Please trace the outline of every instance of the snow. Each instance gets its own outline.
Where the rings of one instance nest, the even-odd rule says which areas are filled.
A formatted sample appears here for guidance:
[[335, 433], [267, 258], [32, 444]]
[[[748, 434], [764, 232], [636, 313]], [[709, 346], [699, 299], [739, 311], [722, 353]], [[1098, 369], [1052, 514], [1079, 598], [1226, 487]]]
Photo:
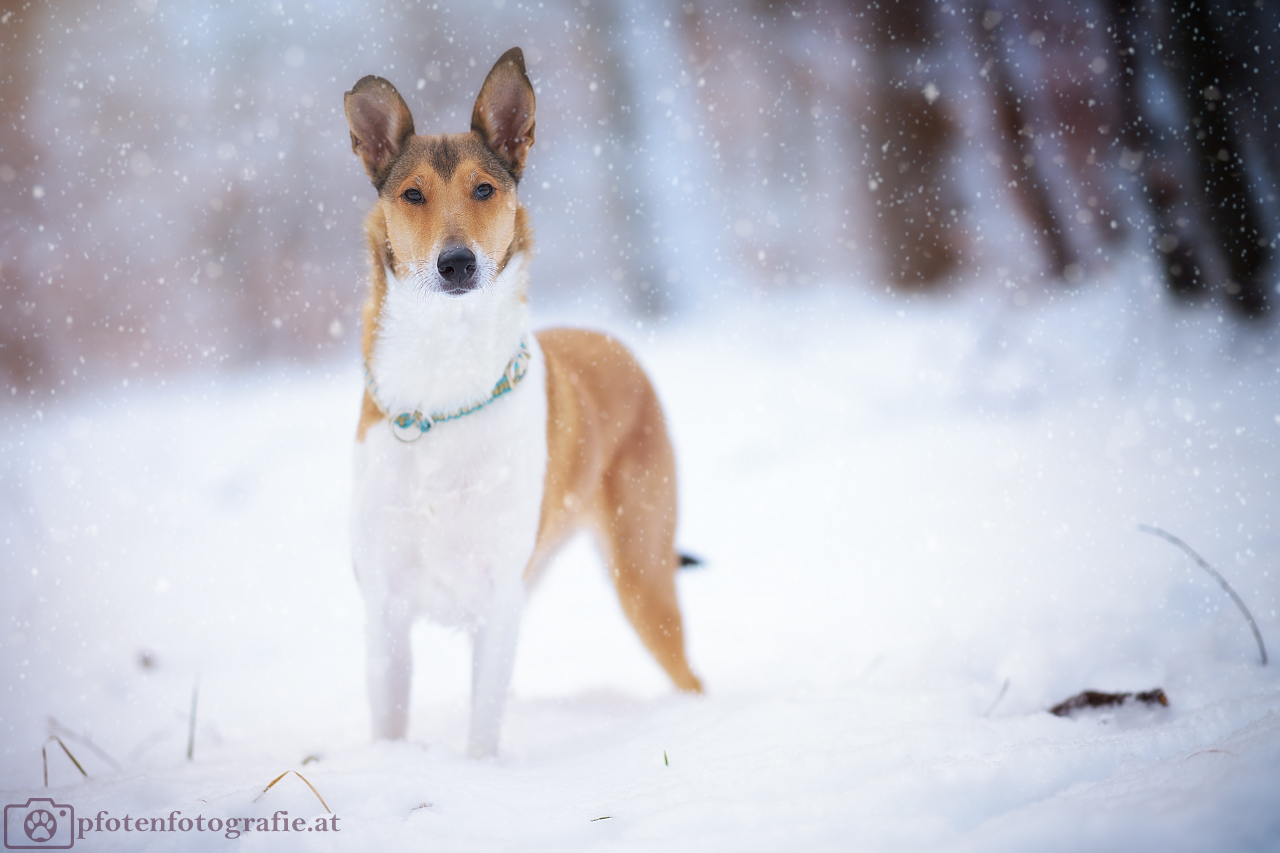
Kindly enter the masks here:
[[[1280, 848], [1280, 681], [1229, 598], [1184, 553], [1135, 526], [1152, 523], [1184, 539], [1232, 582], [1279, 653], [1280, 344], [1275, 333], [1225, 323], [1214, 309], [1169, 307], [1144, 269], [1129, 267], [1087, 287], [1003, 301], [994, 288], [931, 301], [836, 287], [742, 301], [736, 297], [658, 329], [612, 324], [654, 374], [675, 436], [682, 478], [682, 546], [708, 562], [680, 577], [691, 662], [709, 688], [706, 697], [677, 696], [627, 627], [592, 548], [575, 540], [531, 597], [498, 760], [464, 759], [469, 671], [466, 639], [437, 627], [418, 630], [409, 741], [370, 744], [363, 684], [361, 609], [348, 555], [351, 445], [362, 378], [356, 354], [329, 365], [203, 375], [0, 408], [0, 535], [3, 539], [0, 764], [6, 804], [46, 795], [84, 817], [262, 817], [324, 815], [316, 797], [292, 774], [262, 793], [285, 770], [305, 775], [339, 818], [336, 834], [248, 832], [231, 841], [241, 849], [644, 850], [1243, 850]], [[138, 833], [89, 831], [76, 845], [106, 850], [227, 849], [222, 832]], [[1172, 704], [1056, 718], [1044, 709], [1083, 690], [1139, 691], [1159, 686]], [[41, 785], [40, 743], [58, 732], [91, 776], [85, 780], [51, 743], [48, 792]], [[193, 688], [199, 686], [193, 761], [185, 758]]]

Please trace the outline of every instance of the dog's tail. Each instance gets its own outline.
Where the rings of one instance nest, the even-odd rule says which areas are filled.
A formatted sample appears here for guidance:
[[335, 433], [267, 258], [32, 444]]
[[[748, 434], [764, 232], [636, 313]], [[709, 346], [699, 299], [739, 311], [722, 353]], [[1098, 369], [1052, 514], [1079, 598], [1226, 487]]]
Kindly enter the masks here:
[[679, 568], [683, 569], [703, 566], [704, 562], [701, 558], [684, 552], [678, 552], [679, 562]]

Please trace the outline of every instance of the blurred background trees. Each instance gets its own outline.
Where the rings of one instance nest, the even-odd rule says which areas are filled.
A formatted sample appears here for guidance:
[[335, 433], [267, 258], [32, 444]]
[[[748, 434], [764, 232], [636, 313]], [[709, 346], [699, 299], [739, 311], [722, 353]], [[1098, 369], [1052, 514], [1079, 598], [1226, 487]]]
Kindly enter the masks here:
[[493, 59], [513, 43], [523, 45], [538, 94], [538, 142], [522, 189], [541, 247], [535, 278], [538, 305], [582, 305], [591, 313], [653, 317], [706, 314], [735, 295], [815, 287], [991, 288], [1004, 299], [1088, 282], [1135, 257], [1149, 258], [1178, 297], [1247, 318], [1266, 318], [1277, 302], [1280, 4], [1175, 0], [864, 2], [493, 0], [482, 4], [329, 2], [180, 4], [62, 0], [4, 4], [0, 17], [0, 372], [9, 395], [181, 369], [312, 359], [354, 345], [365, 264], [360, 222], [374, 195], [349, 149], [341, 96], [360, 75], [377, 72], [396, 83], [424, 131], [464, 131], [476, 91]]

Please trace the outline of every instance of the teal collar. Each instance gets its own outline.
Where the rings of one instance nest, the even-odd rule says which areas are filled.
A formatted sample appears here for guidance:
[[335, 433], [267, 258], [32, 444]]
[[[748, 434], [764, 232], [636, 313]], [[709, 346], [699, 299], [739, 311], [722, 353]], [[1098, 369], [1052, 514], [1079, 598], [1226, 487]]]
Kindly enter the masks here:
[[414, 442], [439, 423], [460, 418], [478, 411], [513, 389], [526, 375], [531, 355], [526, 341], [522, 339], [517, 353], [508, 363], [502, 376], [495, 385], [487, 398], [469, 406], [449, 412], [424, 414], [419, 410], [405, 411], [393, 417], [390, 411], [380, 398], [378, 389], [367, 360], [363, 363], [367, 388], [373, 401], [380, 411], [389, 417], [393, 433], [402, 442]]

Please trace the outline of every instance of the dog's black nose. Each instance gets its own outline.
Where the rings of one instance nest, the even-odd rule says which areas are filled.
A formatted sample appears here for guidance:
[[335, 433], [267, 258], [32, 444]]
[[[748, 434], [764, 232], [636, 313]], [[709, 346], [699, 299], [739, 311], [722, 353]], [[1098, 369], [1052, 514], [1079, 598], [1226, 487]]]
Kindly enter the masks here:
[[461, 293], [473, 289], [476, 284], [477, 261], [474, 253], [465, 247], [451, 247], [440, 253], [437, 263], [437, 269], [445, 284], [445, 291], [451, 293]]

